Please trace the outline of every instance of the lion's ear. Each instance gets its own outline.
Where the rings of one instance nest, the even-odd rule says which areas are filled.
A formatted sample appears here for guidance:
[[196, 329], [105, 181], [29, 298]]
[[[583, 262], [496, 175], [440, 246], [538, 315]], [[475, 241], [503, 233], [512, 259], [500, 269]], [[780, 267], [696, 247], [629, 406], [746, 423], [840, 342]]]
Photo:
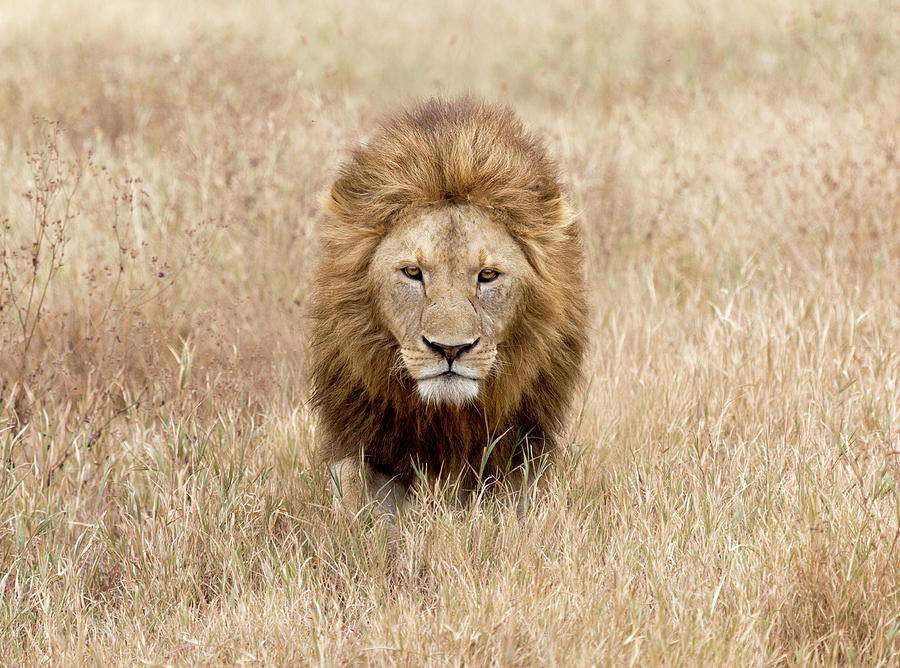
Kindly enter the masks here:
[[535, 193], [540, 201], [546, 201], [558, 198], [560, 197], [560, 189], [558, 185], [554, 180], [543, 177], [539, 177], [526, 187], [524, 190]]
[[319, 210], [325, 217], [334, 221], [344, 221], [347, 216], [347, 210], [346, 201], [342, 200], [340, 195], [333, 187], [319, 193], [318, 200]]

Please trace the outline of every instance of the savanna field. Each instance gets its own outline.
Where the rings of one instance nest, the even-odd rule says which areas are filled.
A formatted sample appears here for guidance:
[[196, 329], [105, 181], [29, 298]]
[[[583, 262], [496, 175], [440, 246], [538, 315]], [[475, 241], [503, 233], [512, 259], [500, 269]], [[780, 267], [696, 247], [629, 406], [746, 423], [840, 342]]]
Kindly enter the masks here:
[[[900, 6], [897, 0], [790, 2], [375, 3], [10, 1], [0, 12], [0, 665], [896, 665], [900, 660], [900, 262]], [[566, 174], [568, 196], [585, 229], [588, 279], [594, 317], [585, 383], [572, 412], [569, 436], [541, 495], [520, 520], [514, 506], [493, 495], [454, 505], [442, 488], [423, 488], [396, 526], [335, 513], [326, 471], [315, 465], [316, 423], [308, 408], [306, 299], [315, 280], [318, 199], [347, 153], [385, 114], [418, 98], [468, 92], [509, 104], [541, 135]]]

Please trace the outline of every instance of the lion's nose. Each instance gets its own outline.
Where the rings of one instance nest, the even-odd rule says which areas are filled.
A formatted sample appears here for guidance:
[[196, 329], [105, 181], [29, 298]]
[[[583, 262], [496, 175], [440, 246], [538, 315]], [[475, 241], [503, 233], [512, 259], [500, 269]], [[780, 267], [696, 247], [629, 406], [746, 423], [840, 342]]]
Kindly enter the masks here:
[[480, 339], [480, 337], [471, 342], [457, 345], [452, 345], [434, 342], [423, 336], [424, 343], [430, 348], [442, 354], [451, 365], [456, 358], [464, 352], [470, 350], [476, 346]]

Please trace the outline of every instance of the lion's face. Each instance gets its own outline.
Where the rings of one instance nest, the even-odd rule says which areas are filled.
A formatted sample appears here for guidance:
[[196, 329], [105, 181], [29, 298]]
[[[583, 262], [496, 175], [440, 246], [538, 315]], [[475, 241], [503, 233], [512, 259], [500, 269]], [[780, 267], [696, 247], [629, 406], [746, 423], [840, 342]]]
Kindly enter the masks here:
[[378, 246], [369, 268], [381, 318], [399, 344], [401, 364], [416, 383], [420, 397], [425, 403], [461, 405], [476, 399], [480, 389], [498, 369], [497, 351], [521, 305], [526, 285], [534, 279], [534, 273], [522, 250], [502, 225], [491, 220], [483, 209], [471, 205], [450, 204], [418, 214], [396, 225]]

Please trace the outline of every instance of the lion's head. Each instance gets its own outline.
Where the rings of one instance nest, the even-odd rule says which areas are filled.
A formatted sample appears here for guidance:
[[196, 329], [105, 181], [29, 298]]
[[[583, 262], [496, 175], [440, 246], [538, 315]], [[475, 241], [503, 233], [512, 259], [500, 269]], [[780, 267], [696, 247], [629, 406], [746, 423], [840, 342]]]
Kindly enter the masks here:
[[334, 185], [324, 197], [320, 260], [312, 300], [312, 396], [319, 413], [326, 456], [333, 461], [362, 454], [373, 466], [388, 473], [410, 470], [410, 460], [451, 472], [484, 448], [487, 430], [514, 433], [519, 426], [548, 444], [558, 429], [578, 377], [587, 331], [580, 232], [562, 196], [557, 169], [538, 140], [528, 133], [510, 110], [466, 98], [453, 101], [431, 100], [391, 118], [344, 164]]
[[396, 223], [376, 248], [368, 269], [379, 317], [395, 339], [402, 369], [415, 382], [419, 396], [426, 403], [459, 405], [477, 400], [482, 385], [489, 383], [498, 361], [498, 346], [503, 345], [521, 309], [526, 287], [538, 279], [522, 250], [503, 225], [494, 221], [477, 205], [452, 203], [423, 209]]

